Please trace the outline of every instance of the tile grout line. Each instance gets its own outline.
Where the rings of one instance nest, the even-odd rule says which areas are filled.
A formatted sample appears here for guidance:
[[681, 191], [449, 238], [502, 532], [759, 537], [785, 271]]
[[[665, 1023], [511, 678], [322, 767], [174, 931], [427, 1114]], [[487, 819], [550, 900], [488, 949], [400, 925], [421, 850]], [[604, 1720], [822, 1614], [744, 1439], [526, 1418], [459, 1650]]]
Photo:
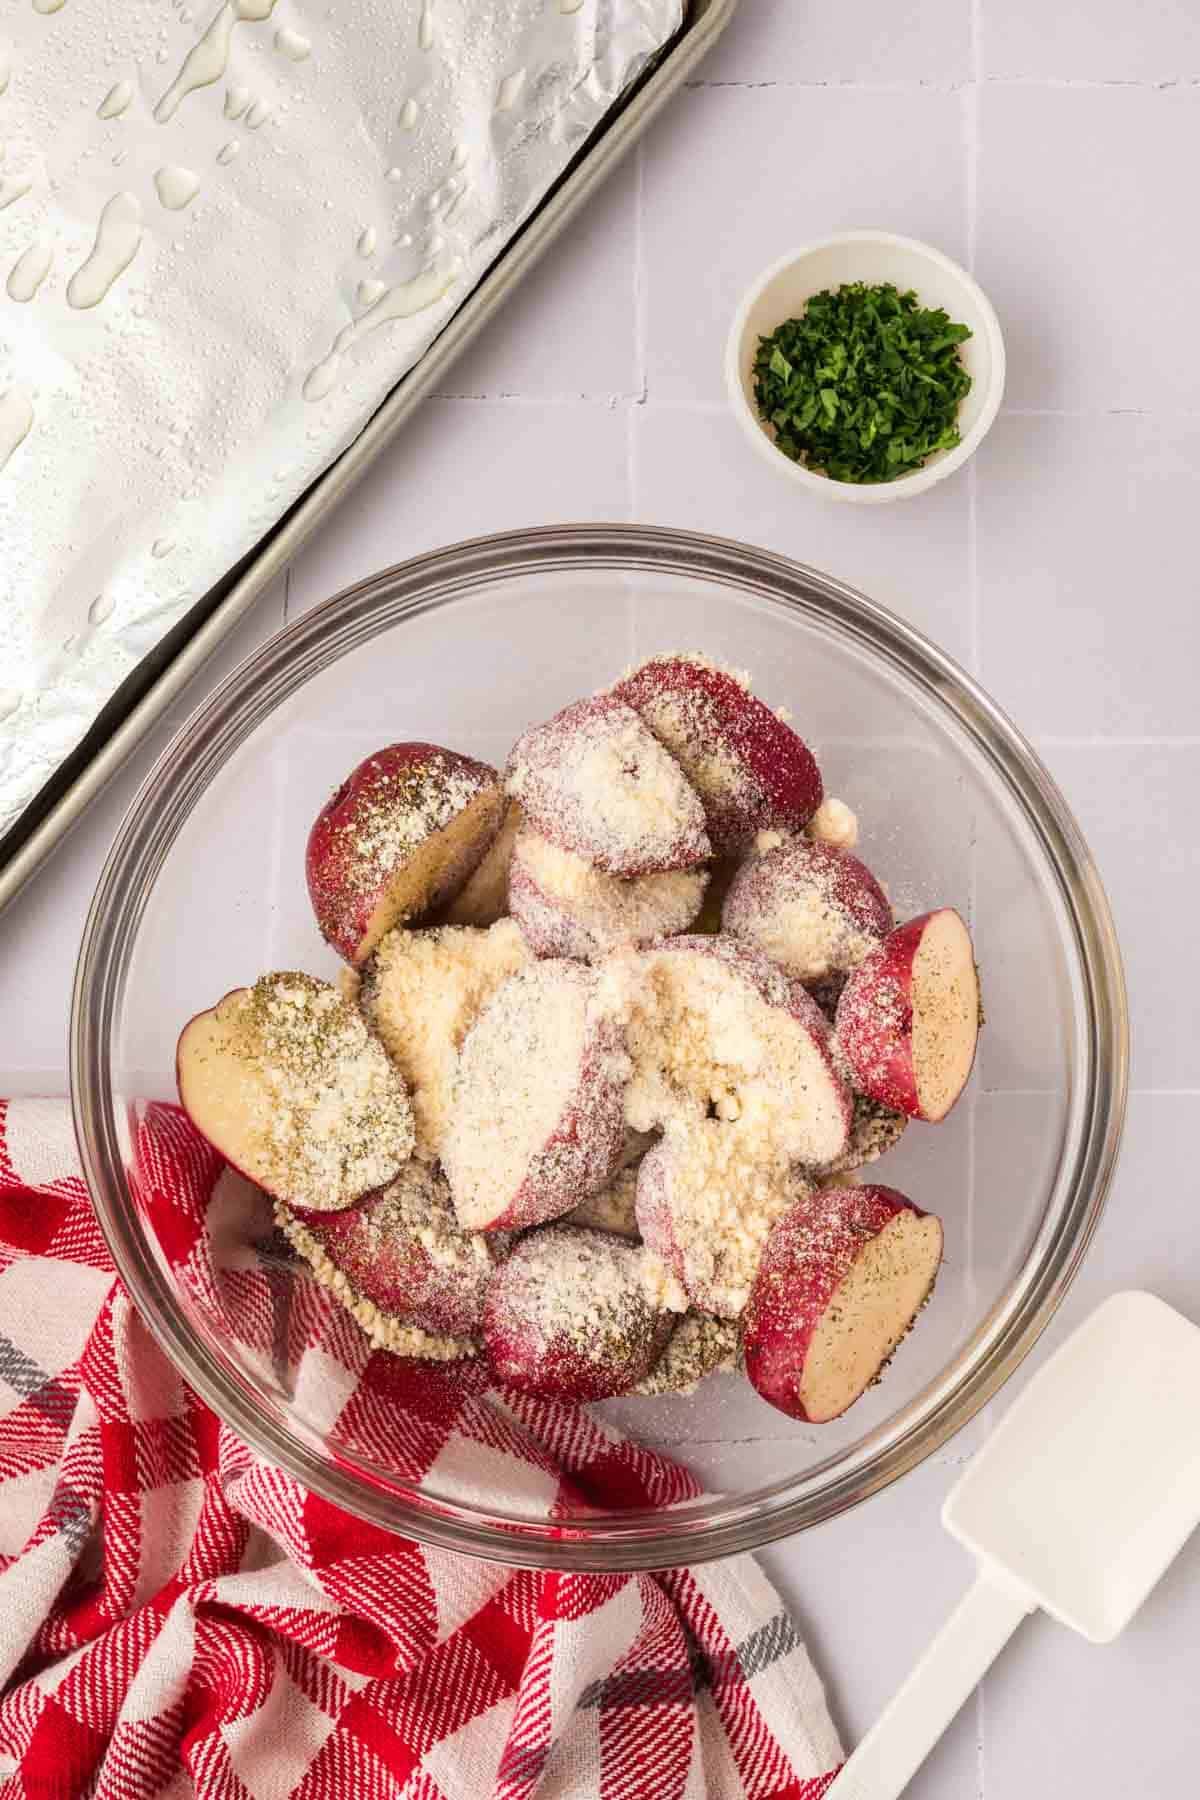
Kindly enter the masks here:
[[1160, 93], [1176, 91], [1200, 91], [1200, 77], [1165, 77], [1157, 79], [1075, 78], [1044, 75], [1005, 75], [977, 76], [973, 73], [962, 79], [941, 81], [916, 77], [888, 82], [873, 82], [850, 79], [835, 79], [804, 81], [771, 79], [714, 81], [696, 78], [682, 84], [689, 91], [734, 91], [753, 92], [765, 90], [855, 92], [865, 94], [905, 94], [927, 92], [949, 95], [969, 89], [977, 81], [989, 87], [1016, 89], [1040, 88], [1084, 92], [1115, 90]]
[[[975, 276], [978, 248], [982, 57], [982, 0], [970, 0], [969, 21], [971, 80], [963, 98], [965, 146], [966, 257], [968, 271]], [[979, 480], [978, 457], [972, 457], [967, 470], [967, 546], [970, 605], [970, 651], [972, 672], [982, 682], [982, 631], [979, 544]], [[971, 1097], [968, 1151], [967, 1288], [971, 1319], [978, 1315], [978, 1283], [975, 1272], [975, 1246], [978, 1204], [978, 1165], [979, 1089]], [[982, 1680], [975, 1693], [975, 1755], [977, 1800], [985, 1800], [985, 1760]], [[978, 828], [973, 819], [970, 849], [968, 907], [972, 932], [976, 929], [978, 910]], [[986, 1425], [986, 1406], [980, 1420]]]
[[[612, 410], [620, 406], [642, 406], [660, 411], [702, 415], [717, 415], [727, 411], [727, 402], [676, 398], [651, 398], [647, 392], [619, 391], [614, 392], [540, 393], [499, 390], [495, 392], [460, 393], [446, 392], [430, 395], [429, 403], [435, 405], [510, 405], [520, 407], [564, 408], [574, 406], [596, 407]], [[1174, 423], [1192, 423], [1200, 421], [1200, 410], [1180, 410], [1132, 408], [1039, 409], [1002, 406], [999, 417], [1021, 419], [1053, 419], [1084, 422], [1097, 419], [1126, 417]]]
[[[625, 446], [628, 514], [631, 522], [636, 522], [638, 515], [638, 482], [637, 423], [639, 408], [646, 405], [648, 397], [648, 372], [647, 327], [645, 300], [645, 242], [644, 219], [645, 179], [645, 145], [639, 142], [635, 151], [633, 271], [632, 302], [633, 309], [634, 393], [624, 399], [626, 438]], [[631, 621], [630, 632], [632, 646], [633, 626]]]

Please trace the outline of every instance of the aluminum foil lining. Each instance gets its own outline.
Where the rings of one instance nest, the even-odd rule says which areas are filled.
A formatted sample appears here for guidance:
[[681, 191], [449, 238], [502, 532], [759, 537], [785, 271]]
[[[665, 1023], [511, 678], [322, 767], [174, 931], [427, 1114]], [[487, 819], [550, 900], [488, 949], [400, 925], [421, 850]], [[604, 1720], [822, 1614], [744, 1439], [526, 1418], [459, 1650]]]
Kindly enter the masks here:
[[350, 442], [398, 378], [410, 368], [638, 71], [681, 24], [682, 0], [170, 0], [6, 0], [0, 20], [0, 831], [13, 823], [126, 676], [194, 601], [231, 567]]

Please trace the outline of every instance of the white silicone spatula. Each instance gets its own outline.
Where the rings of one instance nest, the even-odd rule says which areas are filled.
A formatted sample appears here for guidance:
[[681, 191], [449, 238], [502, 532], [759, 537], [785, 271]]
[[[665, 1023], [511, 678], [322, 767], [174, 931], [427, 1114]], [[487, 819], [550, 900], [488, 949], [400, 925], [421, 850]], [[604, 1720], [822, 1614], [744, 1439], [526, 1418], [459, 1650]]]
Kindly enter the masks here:
[[827, 1800], [895, 1800], [1025, 1615], [1038, 1606], [1097, 1644], [1117, 1637], [1200, 1520], [1200, 1329], [1149, 1293], [1127, 1292], [1105, 1301], [1038, 1372], [943, 1504], [943, 1523], [978, 1559], [976, 1581], [827, 1792]]

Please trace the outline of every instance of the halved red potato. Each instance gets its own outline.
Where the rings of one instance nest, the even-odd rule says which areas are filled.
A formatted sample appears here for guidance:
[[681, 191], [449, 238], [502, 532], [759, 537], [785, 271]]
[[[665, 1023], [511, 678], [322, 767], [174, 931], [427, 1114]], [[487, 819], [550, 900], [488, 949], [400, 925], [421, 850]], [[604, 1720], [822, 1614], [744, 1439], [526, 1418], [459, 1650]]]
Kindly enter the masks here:
[[767, 1243], [741, 1327], [746, 1373], [760, 1395], [779, 1410], [812, 1424], [839, 1418], [877, 1377], [931, 1293], [940, 1264], [943, 1240], [942, 1224], [892, 1188], [867, 1185], [819, 1190], [807, 1196], [776, 1224]]
[[771, 827], [801, 830], [819, 807], [823, 794], [820, 772], [811, 752], [792, 728], [751, 693], [747, 681], [697, 653], [654, 657], [617, 683], [611, 692], [616, 699], [633, 708], [679, 764], [703, 802], [713, 851], [718, 856], [738, 854], [747, 848], [758, 831]]
[[631, 1128], [648, 1132], [710, 1117], [742, 1124], [765, 1158], [824, 1167], [846, 1149], [851, 1115], [850, 1095], [833, 1062], [830, 1027], [803, 985], [754, 947], [729, 937], [690, 934], [615, 953], [602, 968], [606, 991], [624, 1019], [633, 1072], [626, 1096], [626, 1115]]
[[754, 945], [806, 983], [820, 982], [853, 969], [894, 926], [891, 904], [868, 868], [853, 854], [802, 837], [786, 839], [776, 847], [745, 862], [730, 886], [722, 912], [722, 928]]
[[403, 1080], [358, 1014], [331, 985], [299, 972], [265, 974], [252, 988], [237, 989], [187, 1023], [178, 1041], [176, 1063], [179, 1098], [191, 1121], [226, 1160], [275, 1197], [314, 1213], [338, 1211], [391, 1180], [413, 1152], [414, 1120]]
[[364, 968], [358, 995], [359, 1009], [404, 1078], [410, 1092], [416, 1130], [416, 1155], [428, 1161], [438, 1159], [451, 1113], [459, 1049], [475, 1019], [502, 983], [534, 960], [515, 922], [506, 919], [485, 930], [450, 926], [421, 929], [395, 928], [385, 935]]
[[671, 1394], [691, 1394], [710, 1373], [737, 1368], [740, 1356], [740, 1336], [736, 1323], [692, 1310], [680, 1318], [650, 1373], [631, 1391], [640, 1397], [655, 1397]]
[[622, 1091], [629, 1067], [620, 1026], [600, 1003], [597, 976], [583, 964], [562, 960], [544, 961], [509, 978], [493, 995], [463, 1042], [449, 1124], [443, 1139], [442, 1156], [460, 1224], [470, 1231], [510, 1230], [536, 1225], [565, 1213], [605, 1185], [619, 1166], [626, 1139]]
[[513, 849], [523, 822], [522, 808], [514, 801], [509, 801], [500, 829], [475, 870], [442, 911], [438, 922], [486, 929], [509, 913], [509, 873]]
[[575, 702], [543, 725], [522, 734], [509, 757], [508, 792], [520, 802], [532, 830], [611, 875], [635, 876], [693, 867], [710, 856], [704, 809], [681, 769], [632, 709], [607, 695]]
[[370, 1301], [381, 1319], [451, 1337], [471, 1337], [480, 1332], [486, 1288], [510, 1241], [501, 1234], [484, 1235], [464, 1233], [457, 1223], [448, 1186], [439, 1169], [413, 1160], [388, 1184], [353, 1208], [315, 1223], [302, 1222], [280, 1202], [275, 1212], [283, 1233], [313, 1268], [319, 1280], [352, 1312], [359, 1301]]
[[610, 875], [538, 834], [526, 831], [518, 837], [513, 853], [509, 879], [510, 909], [532, 951], [539, 956], [558, 956], [589, 960], [628, 942], [685, 932], [699, 913], [708, 881], [707, 869], [686, 869], [626, 878]]
[[352, 965], [361, 965], [392, 926], [422, 920], [460, 889], [478, 865], [500, 828], [507, 805], [498, 773], [489, 766], [457, 752], [419, 741], [390, 745], [361, 762], [321, 810], [309, 835], [306, 857], [308, 887], [317, 922], [325, 939]]
[[839, 1001], [836, 1018], [837, 1036], [857, 1088], [884, 1106], [934, 1123], [944, 1118], [961, 1094], [973, 1065], [979, 1028], [980, 1006], [978, 979], [970, 936], [960, 915], [949, 907], [920, 916], [896, 929], [859, 964], [848, 980]]
[[644, 1245], [659, 1257], [697, 1309], [723, 1319], [736, 1319], [745, 1307], [770, 1229], [809, 1188], [802, 1176], [763, 1148], [754, 1127], [705, 1119], [668, 1132], [638, 1167], [636, 1215]]
[[648, 1374], [672, 1328], [673, 1316], [656, 1309], [644, 1286], [641, 1249], [609, 1234], [553, 1224], [523, 1238], [494, 1274], [484, 1306], [484, 1341], [489, 1362], [498, 1379], [527, 1393], [577, 1402], [593, 1401], [626, 1393]]

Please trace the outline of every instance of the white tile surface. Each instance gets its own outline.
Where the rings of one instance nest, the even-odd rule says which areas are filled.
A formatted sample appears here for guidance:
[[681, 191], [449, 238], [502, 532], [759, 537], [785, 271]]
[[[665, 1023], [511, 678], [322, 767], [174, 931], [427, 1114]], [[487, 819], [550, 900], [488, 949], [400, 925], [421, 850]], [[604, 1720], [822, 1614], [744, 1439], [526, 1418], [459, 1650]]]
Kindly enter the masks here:
[[743, 0], [721, 43], [701, 72], [703, 81], [743, 83], [864, 83], [876, 85], [892, 82], [948, 83], [965, 79], [970, 67], [970, 9], [959, 0], [896, 0], [888, 6], [874, 0], [840, 0], [839, 4], [811, 5], [802, 0]]
[[289, 608], [292, 616], [362, 577], [437, 546], [499, 530], [570, 520], [624, 519], [629, 515], [628, 426], [624, 410], [598, 402], [578, 407], [520, 401], [431, 400], [301, 555], [290, 573]]
[[898, 508], [857, 508], [825, 502], [798, 490], [755, 454], [728, 409], [697, 410], [663, 405], [636, 407], [633, 416], [634, 513], [641, 519], [746, 539], [833, 574], [894, 609], [966, 664], [973, 654], [969, 543], [969, 488], [967, 482], [947, 482]]
[[[1052, 1740], [1052, 1766], [1070, 1771], [1069, 1793], [1111, 1800], [1134, 1792], [1163, 1797], [1187, 1792], [1200, 1750], [1200, 1717], [1193, 1702], [1194, 1646], [1200, 1639], [1200, 1541], [1194, 1537], [1121, 1639], [1097, 1649], [1039, 1616], [1025, 1627], [983, 1684], [985, 1800], [1019, 1800], [1048, 1791], [1048, 1740]], [[998, 1404], [1002, 1410], [1055, 1346], [1110, 1292], [1134, 1285], [1150, 1289], [1194, 1318], [1200, 1318], [1195, 1221], [1189, 1175], [1200, 1118], [1200, 1095], [1134, 1095], [1131, 1105], [1124, 1154], [1093, 1248], [1058, 1316]], [[981, 1141], [984, 1154], [1016, 1150], [1034, 1134], [1036, 1100], [1007, 1097]], [[1019, 1159], [1013, 1167], [1017, 1184], [1022, 1173]]]
[[1046, 77], [1077, 80], [1162, 82], [1200, 76], [1200, 13], [1191, 0], [1059, 0], [1051, 7], [1034, 0], [983, 0], [981, 40], [983, 71], [989, 77]]
[[1195, 999], [1200, 990], [1200, 936], [1195, 927], [1200, 859], [1200, 746], [1096, 744], [1091, 746], [1043, 745], [1048, 765], [1067, 795], [1096, 858], [1113, 907], [1125, 962], [1132, 1024], [1134, 1086], [1152, 1089], [1200, 1089], [1200, 1036], [1196, 1030]]
[[[1190, 227], [1200, 124], [1200, 16], [1189, 0], [1072, 0], [1054, 9], [1026, 0], [847, 0], [842, 6], [748, 0], [701, 83], [672, 105], [647, 147], [641, 218], [635, 172], [622, 174], [447, 386], [488, 399], [432, 402], [292, 571], [292, 613], [396, 559], [475, 533], [548, 520], [634, 516], [734, 534], [819, 564], [884, 600], [966, 658], [978, 632], [984, 681], [1038, 739], [1094, 847], [1113, 900], [1127, 961], [1135, 1033], [1134, 1092], [1124, 1158], [1097, 1241], [1045, 1345], [1114, 1288], [1143, 1284], [1200, 1318], [1193, 1146], [1200, 1131], [1200, 1062], [1194, 1019], [1200, 964], [1192, 923], [1200, 845], [1200, 743], [1192, 694], [1197, 645], [1190, 547], [1200, 449], [1200, 361], [1190, 350], [1200, 291], [1200, 259]], [[1010, 352], [1009, 408], [1086, 413], [1087, 418], [1003, 418], [970, 480], [957, 478], [920, 503], [870, 512], [811, 507], [749, 454], [723, 411], [719, 363], [730, 312], [748, 280], [794, 243], [829, 230], [876, 222], [932, 239], [960, 257], [977, 241], [977, 269], [1001, 310]], [[1193, 1689], [1200, 1616], [1200, 1550], [1193, 1544], [1121, 1644], [1095, 1651], [1044, 1623], [1026, 1629], [911, 1788], [915, 1800], [1023, 1800], [1057, 1789], [1099, 1800], [1192, 1793], [1200, 1745]], [[848, 1743], [867, 1726], [966, 1584], [967, 1560], [935, 1522], [939, 1501], [982, 1429], [976, 1425], [920, 1470], [850, 1515], [762, 1557], [797, 1613]], [[28, 894], [0, 920], [0, 1009], [5, 1020], [0, 1092], [62, 1086], [69, 987], [80, 923], [116, 821], [154, 751], [149, 745]], [[984, 1278], [1000, 1281], [1031, 1222], [1023, 1198], [1037, 1180], [1038, 1096], [981, 1091], [976, 1156], [1008, 1171], [1011, 1198], [976, 1208], [971, 1225]], [[232, 659], [279, 619], [277, 596], [230, 648]], [[989, 1087], [1010, 1078], [1002, 1056], [982, 1065]], [[1004, 1406], [1045, 1352], [1041, 1345], [998, 1404]]]
[[985, 84], [979, 107], [978, 234], [977, 274], [999, 312], [1010, 360], [1006, 402], [1011, 408], [1196, 410], [1200, 405], [1200, 359], [1179, 352], [1190, 339], [1200, 300], [1200, 259], [1187, 250], [1193, 171], [1200, 137], [1200, 89], [1193, 85], [1076, 87]]
[[[856, 88], [732, 88], [695, 89], [680, 96], [647, 141], [644, 230], [647, 384], [652, 401], [723, 402], [722, 361], [730, 320], [746, 288], [768, 264], [804, 242], [843, 229], [880, 226], [930, 240], [957, 258], [966, 248], [965, 113], [961, 94], [914, 90], [869, 92]], [[712, 153], [717, 145], [737, 145], [737, 154]]]
[[1029, 733], [1062, 737], [1188, 735], [1198, 727], [1196, 668], [1200, 660], [1200, 610], [1181, 601], [1196, 587], [1195, 517], [1200, 503], [1200, 422], [1121, 414], [1086, 418], [1002, 417], [980, 451], [978, 467], [978, 553], [982, 679]]

